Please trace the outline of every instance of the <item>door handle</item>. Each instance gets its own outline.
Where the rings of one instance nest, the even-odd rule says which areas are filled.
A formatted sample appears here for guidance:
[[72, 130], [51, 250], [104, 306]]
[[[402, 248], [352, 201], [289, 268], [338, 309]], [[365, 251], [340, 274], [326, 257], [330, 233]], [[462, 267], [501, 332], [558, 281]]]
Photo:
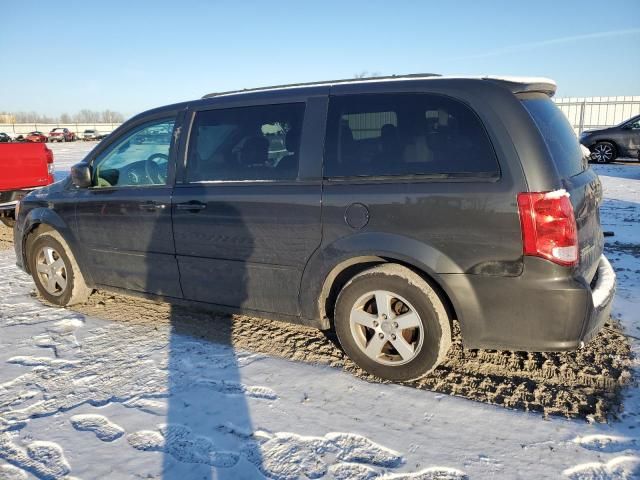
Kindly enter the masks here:
[[191, 201], [189, 202], [176, 204], [176, 209], [179, 210], [184, 210], [196, 213], [197, 212], [206, 208], [207, 204], [197, 201]]
[[149, 201], [150, 202], [145, 202], [141, 204], [140, 204], [139, 208], [143, 210], [150, 210], [152, 211], [165, 209], [167, 205], [166, 204]]

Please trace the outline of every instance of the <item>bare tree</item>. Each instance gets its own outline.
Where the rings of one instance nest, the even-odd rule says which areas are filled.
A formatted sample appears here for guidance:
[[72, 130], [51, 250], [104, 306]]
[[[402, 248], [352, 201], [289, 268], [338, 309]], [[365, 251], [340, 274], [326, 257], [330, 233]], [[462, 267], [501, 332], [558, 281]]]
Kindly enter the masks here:
[[74, 123], [122, 123], [125, 119], [124, 115], [119, 112], [110, 110], [96, 111], [89, 109], [83, 109], [72, 116], [66, 112], [56, 117], [40, 114], [34, 111], [28, 112], [0, 112], [0, 115], [4, 114], [15, 117], [15, 123], [48, 123], [52, 124], [61, 123], [65, 124]]

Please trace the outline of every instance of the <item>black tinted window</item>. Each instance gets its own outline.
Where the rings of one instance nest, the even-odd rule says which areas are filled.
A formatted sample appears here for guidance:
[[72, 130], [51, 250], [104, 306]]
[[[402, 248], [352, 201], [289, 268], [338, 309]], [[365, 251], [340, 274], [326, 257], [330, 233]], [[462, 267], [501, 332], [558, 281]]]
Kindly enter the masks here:
[[197, 113], [192, 130], [188, 154], [187, 181], [192, 182], [229, 180], [273, 180], [294, 179], [297, 175], [302, 123], [304, 114], [304, 104], [298, 103], [213, 110]]
[[495, 154], [482, 124], [478, 117], [466, 105], [447, 97], [425, 94], [387, 94], [383, 95], [359, 95], [332, 97], [330, 106], [325, 167], [325, 176], [366, 176], [452, 174], [497, 175], [499, 170]]
[[541, 98], [525, 99], [521, 101], [530, 114], [543, 137], [558, 170], [562, 177], [570, 177], [582, 172], [585, 165], [582, 152], [576, 135], [567, 118], [548, 97]]

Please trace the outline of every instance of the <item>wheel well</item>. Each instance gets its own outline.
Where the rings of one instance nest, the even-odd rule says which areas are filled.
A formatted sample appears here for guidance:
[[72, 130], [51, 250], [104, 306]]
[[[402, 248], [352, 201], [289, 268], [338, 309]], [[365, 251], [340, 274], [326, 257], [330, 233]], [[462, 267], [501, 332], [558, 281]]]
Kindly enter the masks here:
[[379, 264], [386, 263], [394, 263], [405, 267], [419, 275], [434, 289], [444, 306], [450, 322], [457, 318], [453, 304], [443, 288], [429, 274], [409, 263], [392, 258], [384, 257], [355, 257], [339, 264], [327, 275], [321, 293], [319, 301], [320, 316], [323, 321], [327, 322], [330, 328], [333, 329], [333, 322], [335, 305], [338, 295], [342, 289], [351, 278], [365, 270]]

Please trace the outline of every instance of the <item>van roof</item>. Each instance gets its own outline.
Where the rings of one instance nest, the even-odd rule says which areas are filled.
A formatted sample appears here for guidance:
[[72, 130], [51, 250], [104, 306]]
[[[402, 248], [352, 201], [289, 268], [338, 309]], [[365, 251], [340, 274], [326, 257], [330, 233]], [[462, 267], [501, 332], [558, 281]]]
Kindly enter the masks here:
[[340, 84], [386, 83], [396, 81], [426, 80], [435, 79], [441, 80], [452, 79], [473, 79], [493, 82], [501, 84], [514, 93], [537, 92], [544, 93], [551, 97], [555, 94], [557, 86], [554, 80], [543, 77], [494, 76], [443, 76], [431, 73], [417, 73], [415, 74], [385, 76], [350, 79], [343, 79], [269, 86], [212, 93], [202, 96], [203, 99], [248, 93], [256, 93], [308, 87], [329, 86]]

